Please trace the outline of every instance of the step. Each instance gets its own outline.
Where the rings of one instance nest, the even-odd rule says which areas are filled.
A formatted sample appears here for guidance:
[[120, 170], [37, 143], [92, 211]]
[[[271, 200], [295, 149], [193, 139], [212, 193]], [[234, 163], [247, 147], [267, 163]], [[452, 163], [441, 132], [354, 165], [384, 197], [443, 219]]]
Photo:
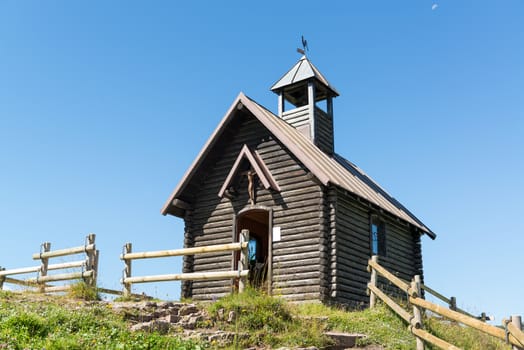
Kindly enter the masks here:
[[342, 350], [347, 348], [351, 348], [355, 347], [358, 339], [365, 337], [365, 335], [361, 334], [356, 334], [340, 332], [328, 332], [323, 333], [334, 340], [335, 344], [327, 348], [330, 350]]

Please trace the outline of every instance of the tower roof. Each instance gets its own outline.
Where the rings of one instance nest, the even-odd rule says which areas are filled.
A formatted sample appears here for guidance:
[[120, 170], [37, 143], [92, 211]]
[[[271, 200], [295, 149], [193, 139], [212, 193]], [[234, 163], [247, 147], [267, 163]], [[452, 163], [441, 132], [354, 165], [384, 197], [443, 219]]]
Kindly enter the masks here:
[[286, 73], [271, 87], [271, 91], [276, 92], [286, 86], [288, 86], [313, 78], [315, 79], [323, 85], [335, 96], [339, 96], [339, 93], [337, 91], [320, 72], [309, 60], [304, 54], [297, 63]]

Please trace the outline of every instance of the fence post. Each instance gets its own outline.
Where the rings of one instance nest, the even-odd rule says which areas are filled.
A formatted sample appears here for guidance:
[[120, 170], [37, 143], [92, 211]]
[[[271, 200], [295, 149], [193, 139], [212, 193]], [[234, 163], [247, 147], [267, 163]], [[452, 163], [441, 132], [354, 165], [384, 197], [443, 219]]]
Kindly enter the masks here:
[[[3, 285], [5, 281], [6, 277], [6, 276], [0, 276], [0, 290], [3, 290]], [[0, 271], [4, 271], [6, 269], [0, 266]]]
[[125, 264], [124, 273], [124, 277], [122, 282], [124, 286], [124, 296], [127, 296], [126, 297], [131, 295], [131, 283], [125, 283], [126, 279], [131, 277], [131, 264], [132, 260], [130, 259], [125, 259], [125, 255], [131, 253], [132, 251], [132, 243], [126, 243], [124, 246], [124, 260]]
[[98, 263], [99, 259], [99, 250], [93, 250], [92, 255], [93, 255], [92, 259], [92, 263], [90, 264], [90, 268], [93, 272], [91, 277], [89, 281], [89, 285], [94, 288], [98, 287], [97, 286]]
[[[414, 316], [411, 322], [413, 327], [418, 329], [422, 328], [422, 313], [421, 309], [417, 306], [413, 304], [413, 314]], [[417, 298], [421, 298], [421, 279], [420, 275], [415, 275], [411, 283], [411, 290], [415, 293]], [[424, 350], [425, 348], [424, 343], [422, 339], [416, 336], [416, 350]]]
[[450, 300], [449, 309], [453, 311], [457, 311], [457, 304], [456, 297], [452, 296], [451, 298], [450, 296]]
[[[377, 286], [377, 271], [372, 267], [371, 266], [371, 271], [370, 284], [375, 287]], [[374, 308], [376, 304], [376, 296], [374, 292], [370, 290], [370, 308]], [[378, 263], [378, 256], [374, 254], [371, 258], [371, 259], [374, 263]]]
[[[521, 316], [518, 316], [515, 315], [511, 316], [511, 322], [517, 329], [522, 330], [522, 321]], [[512, 350], [523, 350], [524, 348], [513, 345]]]
[[[249, 256], [248, 251], [248, 247], [244, 248], [242, 248], [240, 252], [240, 259], [238, 263], [238, 268], [240, 273], [245, 270], [249, 268], [248, 263]], [[241, 231], [240, 240], [240, 244], [247, 243], [245, 242], [249, 243], [249, 230], [245, 229]], [[241, 293], [244, 291], [246, 283], [246, 278], [244, 277], [240, 277], [239, 282], [239, 292]]]
[[[92, 276], [88, 279], [88, 284], [92, 287], [96, 287], [96, 269], [95, 264], [96, 266], [97, 252], [95, 247], [93, 250], [87, 251], [87, 249], [86, 248], [87, 259], [87, 264], [86, 268], [93, 271], [93, 272]], [[95, 241], [96, 235], [92, 233], [86, 237], [86, 247], [88, 246], [87, 245], [95, 244]]]
[[[48, 264], [49, 258], [44, 258], [40, 257], [41, 261], [41, 266], [39, 274], [41, 278], [47, 276], [48, 268]], [[49, 252], [51, 248], [51, 243], [49, 242], [44, 242], [41, 246], [41, 254], [47, 252]], [[39, 291], [43, 293], [45, 292], [45, 282], [39, 282], [39, 278], [37, 278], [37, 282], [39, 286]]]

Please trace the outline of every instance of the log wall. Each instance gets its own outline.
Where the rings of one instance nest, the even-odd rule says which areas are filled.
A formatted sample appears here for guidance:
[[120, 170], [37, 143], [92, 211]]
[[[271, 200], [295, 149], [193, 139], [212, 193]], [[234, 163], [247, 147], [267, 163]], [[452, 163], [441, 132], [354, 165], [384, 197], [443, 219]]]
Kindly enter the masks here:
[[[320, 283], [323, 272], [318, 268], [322, 260], [327, 266], [326, 257], [321, 255], [320, 245], [325, 243], [325, 237], [319, 235], [325, 224], [324, 204], [325, 196], [322, 188], [300, 162], [295, 158], [253, 117], [247, 115], [243, 118], [239, 118], [233, 134], [226, 140], [221, 140], [220, 157], [215, 157], [215, 162], [204, 167], [207, 171], [193, 178], [201, 179], [200, 184], [191, 186], [198, 189], [191, 201], [192, 210], [187, 212], [185, 218], [186, 230], [185, 247], [212, 245], [232, 242], [235, 217], [240, 211], [248, 207], [247, 181], [240, 178], [237, 195], [233, 199], [219, 198], [218, 193], [243, 145], [247, 144], [252, 151], [256, 150], [281, 188], [281, 192], [277, 193], [261, 188], [257, 189], [256, 205], [273, 209], [273, 227], [281, 227], [281, 242], [273, 242], [273, 294], [296, 300], [318, 300], [320, 296]], [[183, 283], [183, 295], [198, 300], [209, 300], [231, 292], [231, 281], [194, 281]], [[231, 268], [232, 260], [231, 254], [210, 254], [184, 258], [184, 272], [195, 272], [227, 270]]]
[[[420, 241], [420, 235], [413, 230], [406, 224], [399, 222], [391, 216], [374, 209], [364, 201], [360, 201], [344, 190], [338, 189], [336, 193], [336, 201], [335, 205], [336, 215], [336, 238], [331, 247], [333, 256], [332, 263], [335, 272], [332, 278], [333, 288], [331, 295], [335, 302], [355, 306], [367, 306], [368, 300], [366, 293], [366, 286], [370, 278], [367, 268], [367, 262], [371, 255], [370, 240], [370, 215], [378, 213], [381, 220], [385, 222], [386, 228], [386, 256], [379, 256], [380, 263], [399, 277], [409, 281], [413, 276], [418, 274], [422, 276], [422, 261]], [[395, 293], [395, 289], [384, 281], [379, 281], [386, 287]]]
[[334, 151], [334, 141], [333, 120], [332, 116], [330, 116], [325, 112], [318, 108], [315, 108], [315, 143], [320, 149], [326, 153], [331, 155]]
[[[380, 263], [399, 277], [408, 280], [416, 274], [422, 275], [422, 260], [419, 234], [406, 224], [340, 188], [321, 185], [293, 155], [269, 133], [265, 127], [252, 116], [246, 113], [233, 119], [236, 124], [226, 129], [233, 131], [223, 135], [208, 156], [185, 193], [190, 193], [194, 196], [182, 198], [192, 205], [185, 215], [185, 247], [213, 245], [233, 242], [235, 234], [235, 219], [239, 212], [250, 207], [246, 177], [236, 174], [237, 194], [231, 199], [218, 197], [218, 193], [241, 149], [245, 143], [253, 151], [257, 151], [281, 189], [279, 193], [257, 186], [256, 207], [271, 208], [273, 217], [272, 226], [281, 228], [281, 241], [272, 243], [272, 293], [293, 300], [320, 300], [354, 306], [365, 306], [368, 302], [366, 291], [370, 276], [367, 270], [367, 263], [370, 256], [370, 214], [377, 214], [386, 224], [386, 257], [380, 257]], [[197, 300], [209, 300], [231, 293], [233, 283], [227, 281], [185, 281], [182, 285], [182, 295]], [[231, 270], [233, 259], [231, 253], [217, 253], [184, 258], [183, 273]]]

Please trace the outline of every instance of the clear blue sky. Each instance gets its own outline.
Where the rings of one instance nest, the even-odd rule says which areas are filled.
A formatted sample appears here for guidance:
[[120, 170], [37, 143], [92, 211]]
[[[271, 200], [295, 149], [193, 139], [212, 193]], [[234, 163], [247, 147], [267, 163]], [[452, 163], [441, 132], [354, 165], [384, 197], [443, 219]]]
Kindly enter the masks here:
[[[309, 56], [341, 94], [335, 101], [335, 150], [359, 165], [438, 234], [437, 240], [422, 239], [426, 283], [448, 296], [455, 295], [460, 306], [473, 313], [487, 312], [500, 318], [524, 313], [523, 289], [524, 205], [524, 0], [481, 1], [425, 1], [260, 1], [183, 2], [165, 1], [0, 1], [0, 265], [10, 268], [34, 265], [31, 256], [43, 241], [50, 241], [55, 249], [79, 245], [90, 231], [96, 233], [101, 256], [100, 285], [118, 290], [123, 265], [118, 257], [125, 242], [132, 242], [136, 251], [183, 247], [183, 221], [159, 214], [163, 204], [240, 90], [275, 112], [277, 100], [268, 88], [300, 58], [295, 50], [303, 34], [309, 42]], [[179, 259], [135, 262], [135, 274], [181, 272]], [[137, 286], [136, 291], [171, 299], [179, 298], [178, 283], [163, 283]]]

